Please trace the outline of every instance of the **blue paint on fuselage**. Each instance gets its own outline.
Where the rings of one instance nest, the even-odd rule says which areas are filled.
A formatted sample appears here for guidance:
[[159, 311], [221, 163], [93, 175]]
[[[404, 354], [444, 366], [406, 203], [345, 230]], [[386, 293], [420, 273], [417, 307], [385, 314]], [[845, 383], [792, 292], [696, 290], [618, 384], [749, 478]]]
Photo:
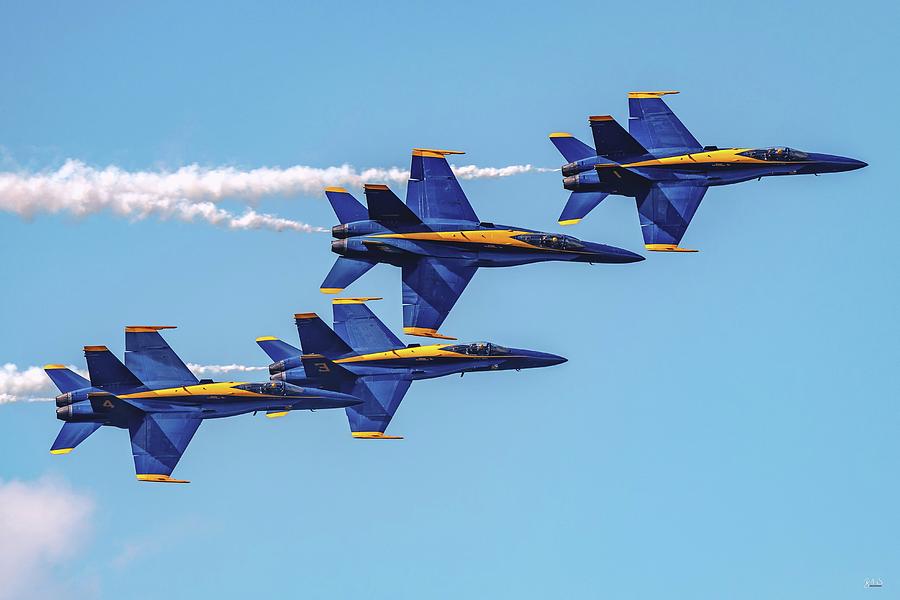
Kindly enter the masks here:
[[618, 162], [599, 156], [589, 157], [564, 166], [564, 189], [576, 192], [602, 192], [621, 195], [633, 196], [640, 192], [642, 186], [626, 181], [612, 183], [602, 180], [596, 169], [596, 165], [620, 165], [624, 169], [651, 182], [675, 182], [696, 183], [710, 187], [733, 184], [771, 176], [835, 173], [855, 170], [868, 166], [865, 162], [846, 157], [819, 153], [803, 153], [805, 159], [792, 162], [780, 162], [772, 164], [723, 161], [632, 166], [627, 165], [688, 154], [680, 150], [657, 154], [646, 154], [621, 158]]
[[[430, 220], [419, 224], [394, 224], [371, 221], [352, 222], [334, 228], [333, 234], [341, 239], [332, 241], [332, 251], [343, 256], [402, 266], [422, 257], [432, 257], [461, 260], [471, 267], [507, 267], [549, 261], [600, 263], [629, 263], [643, 260], [642, 256], [624, 249], [593, 242], [579, 240], [571, 236], [516, 227], [464, 221]], [[544, 248], [536, 244], [528, 247], [508, 245], [500, 243], [474, 242], [457, 243], [450, 241], [417, 240], [399, 237], [380, 237], [386, 234], [410, 234], [453, 231], [515, 231], [536, 236], [542, 243], [555, 244], [555, 248]]]

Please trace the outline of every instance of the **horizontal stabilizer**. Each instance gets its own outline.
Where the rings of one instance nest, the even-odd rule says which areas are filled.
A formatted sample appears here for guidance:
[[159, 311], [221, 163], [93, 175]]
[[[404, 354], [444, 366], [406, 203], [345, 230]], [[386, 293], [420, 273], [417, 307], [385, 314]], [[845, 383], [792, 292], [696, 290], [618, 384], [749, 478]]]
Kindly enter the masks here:
[[568, 162], [574, 162], [586, 158], [597, 155], [597, 152], [591, 147], [572, 136], [571, 134], [562, 132], [550, 133], [550, 140]]
[[392, 223], [400, 222], [414, 224], [421, 223], [421, 219], [405, 204], [396, 195], [388, 186], [380, 184], [366, 184], [364, 188], [368, 207], [368, 218], [374, 221]]
[[364, 206], [353, 196], [346, 189], [339, 187], [326, 187], [325, 193], [340, 223], [342, 224], [359, 221], [363, 221], [368, 219], [368, 212]]
[[327, 358], [339, 356], [350, 353], [351, 349], [316, 313], [297, 313], [295, 317], [295, 323], [297, 327], [302, 349], [304, 354], [320, 354]]
[[55, 364], [49, 364], [44, 366], [44, 370], [59, 390], [64, 393], [79, 389], [87, 388], [91, 386], [90, 382], [86, 379], [63, 365]]
[[597, 155], [602, 156], [621, 163], [624, 157], [636, 157], [646, 154], [646, 149], [611, 116], [590, 116], [589, 121], [595, 144]]
[[101, 427], [101, 423], [97, 422], [66, 422], [63, 425], [50, 450], [51, 454], [66, 454], [70, 452], [99, 428]]
[[297, 348], [275, 337], [267, 336], [256, 338], [257, 343], [273, 362], [277, 362], [292, 357], [299, 356], [302, 352]]
[[558, 220], [560, 225], [573, 225], [578, 223], [582, 219], [602, 201], [608, 194], [601, 192], [572, 192], [567, 203]]
[[341, 256], [336, 261], [320, 287], [320, 291], [324, 293], [331, 294], [338, 293], [347, 287], [377, 264], [371, 261], [359, 259], [349, 258]]

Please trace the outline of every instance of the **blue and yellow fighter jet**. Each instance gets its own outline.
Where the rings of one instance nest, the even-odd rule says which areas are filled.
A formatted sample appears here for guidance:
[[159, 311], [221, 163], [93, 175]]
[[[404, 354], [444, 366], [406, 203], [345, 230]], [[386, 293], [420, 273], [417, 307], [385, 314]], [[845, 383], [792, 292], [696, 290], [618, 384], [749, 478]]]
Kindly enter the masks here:
[[142, 481], [184, 483], [188, 481], [171, 478], [171, 474], [201, 422], [206, 419], [227, 417], [257, 411], [267, 411], [269, 417], [282, 416], [292, 410], [311, 410], [323, 408], [342, 408], [358, 404], [361, 400], [343, 393], [310, 387], [303, 388], [283, 382], [253, 383], [198, 380], [160, 335], [158, 330], [173, 328], [166, 326], [134, 326], [125, 328], [126, 350], [124, 364], [104, 346], [84, 346], [90, 381], [62, 365], [50, 364], [43, 368], [62, 393], [56, 397], [57, 418], [65, 422], [50, 450], [52, 454], [67, 454], [103, 425], [127, 429], [130, 435], [137, 479]]
[[404, 345], [372, 312], [364, 302], [381, 298], [343, 298], [333, 300], [334, 331], [316, 313], [303, 313], [294, 315], [303, 351], [274, 337], [261, 337], [256, 341], [274, 362], [269, 367], [272, 381], [304, 386], [316, 386], [347, 393], [363, 400], [362, 404], [348, 407], [346, 411], [353, 437], [367, 439], [402, 439], [383, 434], [413, 381], [460, 373], [520, 369], [550, 366], [566, 362], [565, 358], [551, 354], [502, 346], [485, 342], [465, 344]]
[[644, 260], [641, 256], [626, 250], [562, 235], [480, 221], [462, 190], [445, 157], [459, 151], [414, 149], [405, 205], [386, 185], [365, 184], [366, 208], [343, 188], [326, 187], [326, 194], [340, 222], [332, 231], [332, 251], [340, 255], [320, 288], [323, 293], [339, 293], [379, 262], [401, 267], [404, 329], [405, 334], [454, 340], [438, 333], [438, 329], [479, 267], [503, 267], [545, 261], [570, 261], [588, 263], [628, 263]]
[[564, 188], [572, 192], [559, 220], [562, 225], [576, 224], [609, 194], [635, 197], [646, 248], [652, 251], [692, 252], [678, 246], [708, 187], [732, 184], [766, 176], [828, 173], [854, 170], [867, 166], [864, 162], [839, 156], [804, 152], [786, 147], [721, 149], [715, 146], [702, 146], [667, 106], [661, 97], [677, 91], [630, 92], [628, 133], [609, 115], [588, 117], [596, 148], [592, 148], [567, 133], [552, 133], [549, 138], [568, 162], [562, 169]]

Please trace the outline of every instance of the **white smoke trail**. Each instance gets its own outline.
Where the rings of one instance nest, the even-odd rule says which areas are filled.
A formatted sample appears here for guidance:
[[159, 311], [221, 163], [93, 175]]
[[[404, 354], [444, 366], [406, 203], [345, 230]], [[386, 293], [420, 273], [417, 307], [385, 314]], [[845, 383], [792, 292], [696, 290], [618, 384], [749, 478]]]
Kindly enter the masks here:
[[188, 363], [189, 369], [197, 375], [225, 373], [232, 372], [246, 372], [263, 371], [267, 370], [268, 366], [249, 366], [236, 364], [218, 365], [203, 365]]
[[[152, 216], [164, 219], [174, 218], [185, 221], [202, 220], [213, 225], [233, 229], [266, 229], [278, 231], [323, 232], [327, 229], [256, 211], [249, 207], [239, 216], [216, 205], [224, 199], [252, 202], [267, 196], [320, 195], [326, 186], [360, 187], [365, 183], [405, 183], [408, 178], [408, 170], [397, 167], [357, 170], [349, 165], [321, 168], [298, 165], [285, 168], [264, 167], [248, 170], [227, 167], [207, 168], [194, 164], [171, 171], [127, 171], [113, 165], [100, 169], [70, 158], [58, 170], [33, 173], [0, 173], [0, 210], [28, 218], [41, 214], [65, 213], [80, 217], [106, 211], [119, 216], [140, 220]], [[553, 170], [534, 167], [530, 164], [501, 167], [480, 167], [473, 165], [452, 167], [460, 179], [494, 178]]]
[[[0, 405], [15, 402], [52, 401], [59, 392], [41, 367], [33, 366], [21, 369], [12, 363], [0, 364]], [[220, 365], [208, 365], [188, 364], [189, 368], [197, 375], [229, 373], [234, 372], [238, 373], [262, 371], [266, 370], [267, 366], [249, 366], [236, 364]], [[88, 376], [87, 372], [73, 366], [67, 367], [84, 377]]]

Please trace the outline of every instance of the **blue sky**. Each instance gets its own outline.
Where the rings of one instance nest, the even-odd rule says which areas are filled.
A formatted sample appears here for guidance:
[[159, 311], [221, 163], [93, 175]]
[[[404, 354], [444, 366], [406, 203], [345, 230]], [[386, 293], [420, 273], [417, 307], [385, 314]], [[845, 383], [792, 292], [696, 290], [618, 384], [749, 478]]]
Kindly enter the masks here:
[[[412, 146], [465, 149], [455, 164], [560, 166], [561, 160], [545, 134], [562, 129], [587, 139], [586, 115], [610, 113], [625, 122], [629, 89], [679, 89], [669, 104], [703, 144], [784, 145], [864, 159], [870, 167], [848, 174], [764, 180], [710, 191], [684, 240], [694, 255], [656, 255], [629, 267], [550, 264], [479, 272], [442, 329], [456, 336], [563, 354], [570, 362], [551, 369], [416, 382], [391, 426], [403, 443], [366, 443], [350, 439], [342, 412], [323, 411], [271, 421], [248, 416], [205, 423], [176, 470], [191, 486], [137, 484], [126, 433], [104, 429], [67, 457], [47, 454], [58, 427], [51, 403], [0, 404], [0, 477], [89, 499], [83, 526], [64, 543], [67, 560], [42, 557], [6, 577], [32, 577], [22, 597], [47, 597], [64, 588], [93, 598], [243, 598], [249, 596], [366, 597], [860, 598], [867, 576], [900, 586], [900, 488], [892, 474], [898, 451], [898, 348], [895, 163], [897, 157], [896, 4], [887, 2], [758, 4], [410, 3], [229, 4], [5, 3], [0, 24], [0, 171], [51, 172], [70, 159], [133, 171], [171, 170], [194, 163], [204, 167], [407, 167]], [[271, 334], [296, 342], [291, 315], [301, 310], [330, 315], [329, 301], [316, 290], [333, 261], [327, 234], [232, 230], [153, 217], [136, 221], [105, 212], [88, 216], [0, 214], [2, 362], [24, 367], [52, 362], [82, 364], [82, 344], [105, 344], [120, 353], [126, 323], [177, 324], [167, 338], [184, 359], [199, 364], [266, 364], [253, 338]], [[479, 217], [551, 230], [567, 195], [554, 172], [462, 182]], [[632, 200], [612, 197], [568, 234], [636, 250], [642, 245]], [[260, 199], [258, 210], [327, 228], [335, 220], [322, 194]], [[348, 290], [385, 297], [372, 308], [397, 330], [401, 321], [399, 272], [380, 266]]]

